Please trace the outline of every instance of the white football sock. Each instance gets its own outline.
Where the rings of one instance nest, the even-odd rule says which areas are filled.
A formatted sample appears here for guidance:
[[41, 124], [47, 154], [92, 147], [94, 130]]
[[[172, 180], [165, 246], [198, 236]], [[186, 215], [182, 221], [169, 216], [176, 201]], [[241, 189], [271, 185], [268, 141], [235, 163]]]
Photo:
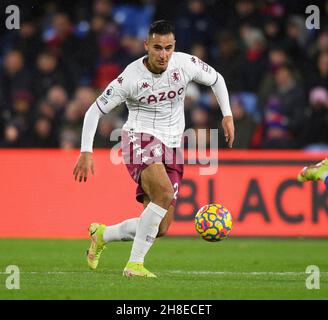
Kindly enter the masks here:
[[144, 210], [141, 215], [137, 226], [136, 233], [133, 244], [130, 257], [129, 262], [143, 262], [145, 256], [149, 250], [153, 243], [158, 233], [160, 223], [166, 214], [167, 210], [154, 203], [150, 202]]
[[105, 242], [118, 241], [127, 241], [132, 240], [134, 239], [139, 218], [131, 218], [133, 219], [128, 219], [118, 224], [112, 226], [108, 226], [106, 227], [103, 235], [103, 239]]

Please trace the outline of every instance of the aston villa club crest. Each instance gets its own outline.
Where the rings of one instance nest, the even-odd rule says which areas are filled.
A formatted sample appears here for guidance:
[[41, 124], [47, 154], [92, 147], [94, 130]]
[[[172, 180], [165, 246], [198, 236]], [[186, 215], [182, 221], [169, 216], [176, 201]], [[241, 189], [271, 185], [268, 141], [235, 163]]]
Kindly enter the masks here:
[[171, 81], [174, 83], [179, 83], [181, 79], [181, 77], [179, 69], [175, 69], [171, 71]]

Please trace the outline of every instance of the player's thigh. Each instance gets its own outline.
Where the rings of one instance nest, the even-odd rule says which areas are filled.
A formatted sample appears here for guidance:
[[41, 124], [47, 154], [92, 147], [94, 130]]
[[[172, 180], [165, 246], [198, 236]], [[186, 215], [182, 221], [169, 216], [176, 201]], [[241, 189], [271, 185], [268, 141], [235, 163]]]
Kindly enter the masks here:
[[165, 167], [163, 163], [155, 163], [150, 165], [142, 171], [141, 176], [141, 186], [144, 191], [151, 200], [156, 194], [163, 193], [173, 193], [173, 187], [169, 178], [166, 171]]

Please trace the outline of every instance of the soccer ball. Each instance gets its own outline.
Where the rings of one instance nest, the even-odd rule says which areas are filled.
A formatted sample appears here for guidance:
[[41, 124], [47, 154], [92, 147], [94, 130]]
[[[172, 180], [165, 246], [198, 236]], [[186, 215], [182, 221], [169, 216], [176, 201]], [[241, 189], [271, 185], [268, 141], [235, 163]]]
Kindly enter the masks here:
[[219, 204], [208, 204], [199, 209], [195, 216], [195, 227], [197, 231], [204, 240], [212, 242], [224, 240], [228, 236], [231, 231], [232, 227], [232, 217], [230, 213], [223, 205]]

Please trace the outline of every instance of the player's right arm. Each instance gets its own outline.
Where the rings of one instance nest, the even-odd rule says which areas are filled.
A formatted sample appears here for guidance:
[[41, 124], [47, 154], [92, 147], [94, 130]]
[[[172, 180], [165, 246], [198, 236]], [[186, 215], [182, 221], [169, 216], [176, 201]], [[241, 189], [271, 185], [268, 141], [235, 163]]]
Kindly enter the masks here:
[[93, 148], [93, 141], [98, 125], [99, 119], [105, 114], [106, 114], [119, 104], [125, 101], [129, 94], [128, 78], [124, 73], [109, 84], [103, 92], [89, 108], [85, 115], [83, 124], [81, 144], [81, 151], [73, 170], [73, 174], [76, 180], [82, 181], [86, 182], [89, 172], [94, 173]]

